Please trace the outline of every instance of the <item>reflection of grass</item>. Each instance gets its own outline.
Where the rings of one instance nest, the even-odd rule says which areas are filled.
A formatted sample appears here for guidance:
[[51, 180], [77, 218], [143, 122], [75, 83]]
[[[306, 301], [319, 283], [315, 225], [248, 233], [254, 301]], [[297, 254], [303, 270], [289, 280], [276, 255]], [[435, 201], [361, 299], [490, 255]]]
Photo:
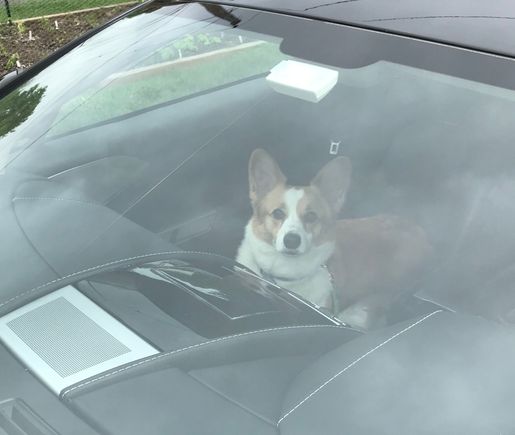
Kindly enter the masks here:
[[[206, 90], [218, 86], [226, 84], [267, 71], [284, 57], [275, 44], [262, 44], [247, 49], [230, 52], [189, 63], [180, 64], [157, 75], [143, 78], [129, 82], [116, 83], [98, 92], [90, 91], [88, 95], [83, 95], [67, 103], [61, 111], [61, 115], [67, 117], [53, 129], [53, 134], [59, 133], [135, 111], [146, 107], [175, 99]], [[68, 113], [76, 108], [72, 114]]]
[[[24, 0], [17, 2], [10, 2], [11, 15], [13, 20], [23, 19], [45, 15], [55, 14], [78, 10], [103, 6], [113, 5], [130, 1], [131, 0], [82, 0], [78, 2], [71, 0]], [[0, 22], [4, 22], [7, 21], [6, 9], [2, 3], [0, 6]]]

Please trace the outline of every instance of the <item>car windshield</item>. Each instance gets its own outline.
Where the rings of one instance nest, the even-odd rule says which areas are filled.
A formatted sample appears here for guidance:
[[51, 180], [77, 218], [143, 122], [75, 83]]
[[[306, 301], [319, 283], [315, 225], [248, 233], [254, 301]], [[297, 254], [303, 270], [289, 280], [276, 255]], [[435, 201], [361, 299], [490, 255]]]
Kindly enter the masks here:
[[[327, 314], [366, 329], [358, 313], [344, 310], [380, 293], [380, 306], [388, 310], [377, 314], [378, 325], [402, 315], [407, 295], [508, 322], [515, 321], [515, 300], [511, 291], [515, 223], [514, 66], [510, 59], [335, 24], [251, 10], [199, 4], [177, 5], [157, 2], [133, 12], [79, 45], [0, 99], [0, 178], [30, 176], [23, 186], [3, 188], [18, 212], [27, 209], [20, 222], [41, 257], [29, 266], [36, 270], [44, 263], [72, 274], [118, 259], [103, 255], [121, 243], [153, 244], [143, 236], [130, 243], [117, 230], [130, 222], [177, 251], [214, 253], [235, 260], [248, 270], [289, 290]], [[8, 283], [13, 291], [25, 285], [19, 276]], [[69, 203], [81, 209], [71, 217], [63, 209]], [[330, 284], [341, 293], [327, 295], [322, 292]], [[308, 281], [322, 270], [326, 271], [322, 281]], [[0, 249], [10, 252], [9, 242]]]

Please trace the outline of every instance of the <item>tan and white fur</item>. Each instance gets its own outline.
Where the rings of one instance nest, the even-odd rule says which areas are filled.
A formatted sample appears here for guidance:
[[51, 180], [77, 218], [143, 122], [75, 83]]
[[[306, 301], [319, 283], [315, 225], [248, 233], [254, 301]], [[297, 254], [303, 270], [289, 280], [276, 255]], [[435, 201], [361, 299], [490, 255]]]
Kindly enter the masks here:
[[253, 214], [245, 229], [245, 235], [237, 255], [237, 261], [263, 277], [272, 279], [279, 285], [295, 292], [316, 305], [329, 309], [347, 323], [363, 328], [369, 328], [380, 321], [387, 305], [407, 284], [420, 269], [430, 250], [424, 232], [418, 227], [395, 216], [377, 216], [359, 219], [337, 220], [350, 184], [351, 166], [349, 159], [342, 156], [333, 159], [321, 169], [308, 186], [289, 186], [284, 175], [275, 160], [264, 150], [258, 149], [252, 153], [249, 163], [249, 177], [250, 197]]

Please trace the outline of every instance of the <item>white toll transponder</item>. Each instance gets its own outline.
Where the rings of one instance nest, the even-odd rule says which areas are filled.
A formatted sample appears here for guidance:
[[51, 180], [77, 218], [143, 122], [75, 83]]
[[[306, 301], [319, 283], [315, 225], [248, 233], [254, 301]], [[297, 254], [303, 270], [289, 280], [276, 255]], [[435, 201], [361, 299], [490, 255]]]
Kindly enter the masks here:
[[270, 73], [265, 79], [273, 89], [280, 93], [312, 102], [316, 103], [323, 99], [336, 84], [338, 80], [338, 71], [328, 68], [292, 60], [284, 60], [272, 68]]

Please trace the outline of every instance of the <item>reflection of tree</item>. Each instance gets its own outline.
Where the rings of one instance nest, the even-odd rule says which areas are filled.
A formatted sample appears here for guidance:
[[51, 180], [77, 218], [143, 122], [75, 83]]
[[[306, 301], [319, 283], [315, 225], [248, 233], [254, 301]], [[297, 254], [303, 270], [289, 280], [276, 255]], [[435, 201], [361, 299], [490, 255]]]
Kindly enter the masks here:
[[41, 87], [36, 85], [28, 89], [19, 89], [10, 93], [0, 101], [0, 138], [13, 130], [22, 123], [29, 117], [40, 102], [42, 97], [45, 93], [46, 87]]

